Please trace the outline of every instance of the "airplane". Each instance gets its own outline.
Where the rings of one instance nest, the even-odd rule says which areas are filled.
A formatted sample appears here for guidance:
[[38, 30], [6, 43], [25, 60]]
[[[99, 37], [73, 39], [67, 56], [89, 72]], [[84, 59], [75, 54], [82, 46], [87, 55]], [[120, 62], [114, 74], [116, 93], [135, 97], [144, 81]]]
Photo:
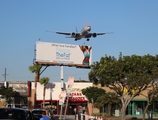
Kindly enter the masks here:
[[[102, 33], [90, 33], [91, 29], [91, 26], [86, 26], [79, 32], [78, 33], [76, 29], [76, 32], [55, 32], [55, 33], [64, 35], [69, 36], [65, 38], [75, 38], [75, 41], [80, 40], [83, 38], [84, 38], [88, 39], [86, 40], [89, 41], [91, 37], [95, 37], [94, 38], [98, 36], [99, 35], [110, 34], [114, 32], [108, 32], [104, 33], [106, 32]], [[48, 31], [46, 32], [50, 32], [52, 31]]]

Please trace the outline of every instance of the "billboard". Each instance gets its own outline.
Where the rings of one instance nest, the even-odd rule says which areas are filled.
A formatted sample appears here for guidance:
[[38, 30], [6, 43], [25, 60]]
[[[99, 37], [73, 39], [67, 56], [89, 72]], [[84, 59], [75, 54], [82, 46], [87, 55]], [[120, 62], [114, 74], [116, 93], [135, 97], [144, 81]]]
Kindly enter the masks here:
[[67, 66], [73, 66], [86, 68], [90, 67], [90, 66], [92, 62], [92, 47], [90, 46], [81, 45], [63, 44], [58, 43], [40, 42], [36, 42], [36, 55], [35, 62], [42, 65], [55, 65], [62, 66], [60, 65]]
[[30, 82], [9, 82], [9, 83], [8, 87], [12, 87], [14, 91], [19, 92], [20, 95], [23, 96], [30, 96], [30, 91], [31, 87], [30, 89], [31, 86], [28, 86], [32, 83]]

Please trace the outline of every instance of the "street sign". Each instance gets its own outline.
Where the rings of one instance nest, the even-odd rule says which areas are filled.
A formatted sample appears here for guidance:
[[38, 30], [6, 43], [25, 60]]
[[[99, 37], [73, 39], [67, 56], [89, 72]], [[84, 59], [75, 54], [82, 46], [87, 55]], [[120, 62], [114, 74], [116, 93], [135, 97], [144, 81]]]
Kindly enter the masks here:
[[66, 91], [61, 91], [61, 93], [59, 95], [59, 105], [63, 105], [65, 101], [66, 93]]
[[74, 82], [74, 77], [68, 77], [68, 83], [67, 84], [71, 86], [73, 86]]

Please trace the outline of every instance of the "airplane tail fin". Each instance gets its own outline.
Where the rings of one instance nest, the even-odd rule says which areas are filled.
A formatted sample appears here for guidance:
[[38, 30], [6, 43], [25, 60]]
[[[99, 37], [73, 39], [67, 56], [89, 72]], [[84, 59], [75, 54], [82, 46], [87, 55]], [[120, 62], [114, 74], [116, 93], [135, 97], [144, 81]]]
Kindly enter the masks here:
[[78, 33], [77, 26], [76, 28], [76, 33]]

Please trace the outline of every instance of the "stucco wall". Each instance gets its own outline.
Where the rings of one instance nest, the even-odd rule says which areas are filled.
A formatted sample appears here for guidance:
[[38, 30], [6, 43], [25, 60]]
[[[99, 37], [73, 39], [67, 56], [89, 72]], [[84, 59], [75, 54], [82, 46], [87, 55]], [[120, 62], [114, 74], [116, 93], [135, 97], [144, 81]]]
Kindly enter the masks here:
[[[55, 82], [47, 84], [46, 89], [45, 100], [50, 100], [51, 98], [51, 94], [50, 94], [51, 92], [51, 88], [52, 90], [52, 99], [55, 100], [59, 100], [59, 95], [61, 92], [61, 83], [59, 82]], [[71, 93], [75, 92], [76, 93], [80, 93], [79, 96], [85, 97], [86, 101], [88, 99], [82, 94], [81, 90], [88, 87], [93, 86], [93, 84], [91, 83], [74, 83], [73, 87], [72, 85], [72, 89]], [[37, 83], [37, 90], [36, 92], [37, 100], [43, 100], [43, 90], [44, 86], [39, 83]], [[65, 84], [65, 85], [67, 89], [67, 81]], [[33, 83], [32, 86], [34, 86]]]

